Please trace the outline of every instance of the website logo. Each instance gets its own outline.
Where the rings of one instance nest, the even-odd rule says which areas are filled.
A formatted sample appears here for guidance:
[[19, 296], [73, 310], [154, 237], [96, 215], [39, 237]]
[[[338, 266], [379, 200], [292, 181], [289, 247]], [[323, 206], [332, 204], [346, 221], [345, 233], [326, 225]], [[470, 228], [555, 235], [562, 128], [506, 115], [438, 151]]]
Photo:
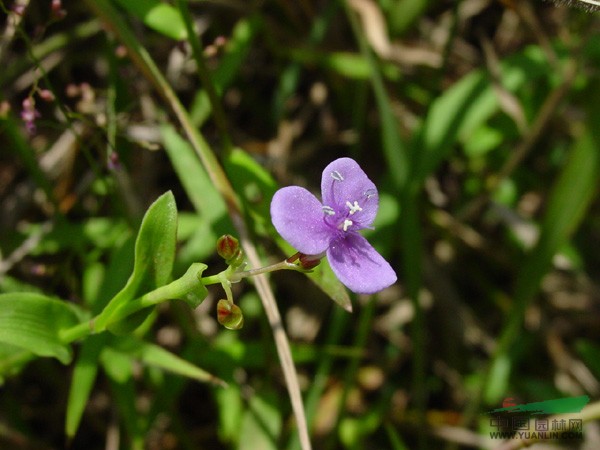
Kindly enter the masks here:
[[591, 401], [588, 395], [579, 397], [563, 398], [538, 402], [519, 404], [511, 397], [505, 398], [501, 407], [487, 412], [490, 417], [490, 438], [495, 439], [553, 440], [578, 440], [583, 438], [583, 420], [576, 415]]

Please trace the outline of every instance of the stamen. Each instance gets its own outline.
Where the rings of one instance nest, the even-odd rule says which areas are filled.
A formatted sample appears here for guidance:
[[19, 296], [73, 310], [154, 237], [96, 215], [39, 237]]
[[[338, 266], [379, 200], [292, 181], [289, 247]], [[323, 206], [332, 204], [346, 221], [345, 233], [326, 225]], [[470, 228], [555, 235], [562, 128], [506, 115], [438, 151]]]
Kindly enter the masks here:
[[377, 195], [377, 193], [376, 189], [369, 189], [365, 191], [364, 194], [365, 195], [367, 199], [369, 199]]
[[349, 209], [349, 214], [352, 215], [357, 212], [363, 210], [362, 207], [359, 206], [357, 201], [354, 201], [354, 204], [351, 204], [348, 200], [346, 203], [346, 207], [347, 205]]
[[347, 228], [353, 225], [353, 222], [351, 220], [347, 219], [345, 219], [343, 223], [343, 231], [345, 232], [349, 229]]
[[332, 207], [325, 205], [322, 207], [323, 212], [328, 215], [335, 215], [335, 211]]
[[344, 178], [339, 171], [335, 170], [336, 171], [331, 172], [331, 174], [330, 174], [333, 179], [337, 181], [344, 181]]

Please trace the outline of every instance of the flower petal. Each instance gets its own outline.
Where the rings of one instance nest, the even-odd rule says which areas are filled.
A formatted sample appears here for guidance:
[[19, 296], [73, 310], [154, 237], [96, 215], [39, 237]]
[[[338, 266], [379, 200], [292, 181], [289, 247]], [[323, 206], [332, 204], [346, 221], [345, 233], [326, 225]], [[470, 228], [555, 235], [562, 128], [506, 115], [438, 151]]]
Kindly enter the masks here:
[[374, 184], [368, 177], [356, 161], [350, 158], [339, 158], [328, 165], [323, 171], [321, 185], [323, 204], [332, 207], [338, 212], [349, 212], [349, 205], [356, 205], [361, 208], [353, 212], [353, 222], [360, 224], [362, 228], [369, 227], [373, 222], [377, 213], [378, 205], [378, 193]]
[[339, 239], [333, 242], [327, 251], [327, 257], [334, 272], [338, 279], [352, 291], [356, 293], [371, 294], [379, 291], [393, 284], [397, 279], [396, 273], [389, 264], [368, 242], [365, 238], [357, 233], [347, 233], [343, 239]]
[[289, 186], [276, 191], [271, 203], [271, 214], [272, 222], [281, 236], [297, 250], [308, 255], [315, 255], [325, 252], [335, 232], [325, 224], [323, 219], [324, 215], [322, 205], [316, 197], [306, 189], [296, 186]]

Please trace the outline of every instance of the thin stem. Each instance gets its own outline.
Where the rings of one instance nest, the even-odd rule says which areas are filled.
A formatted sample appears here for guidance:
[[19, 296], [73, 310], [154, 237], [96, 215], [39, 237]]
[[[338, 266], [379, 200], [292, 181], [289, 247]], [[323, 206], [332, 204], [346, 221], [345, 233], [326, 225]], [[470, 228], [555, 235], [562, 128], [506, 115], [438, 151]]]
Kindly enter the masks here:
[[292, 270], [303, 271], [300, 267], [295, 264], [291, 263], [286, 260], [267, 266], [255, 269], [252, 269], [240, 272], [236, 272], [231, 275], [229, 279], [232, 283], [237, 282], [246, 277], [251, 277], [259, 275], [268, 273], [279, 270]]
[[[274, 295], [264, 274], [259, 274], [256, 279], [255, 285], [261, 299], [275, 339], [276, 347], [290, 398], [296, 421], [302, 450], [311, 450], [312, 448], [308, 431], [308, 427], [296, 369], [292, 358], [290, 344], [284, 329], [281, 318]], [[242, 246], [250, 261], [260, 261], [257, 251], [245, 232], [241, 237]]]
[[21, 22], [25, 14], [25, 9], [29, 6], [30, 0], [17, 0], [13, 6], [14, 10], [18, 8], [21, 12], [12, 11], [8, 11], [3, 8], [8, 14], [8, 18], [4, 32], [2, 36], [0, 36], [0, 60], [2, 60], [7, 49], [12, 41]]
[[226, 116], [220, 101], [219, 96], [211, 79], [210, 72], [205, 62], [200, 37], [196, 35], [188, 7], [188, 0], [177, 0], [177, 6], [182, 16], [188, 35], [187, 39], [192, 49], [192, 53], [197, 66], [198, 75], [202, 84], [208, 95], [212, 108], [212, 112], [215, 123], [220, 135], [223, 147], [227, 152], [231, 151], [233, 147], [227, 128]]
[[242, 280], [242, 279], [268, 273], [279, 270], [302, 270], [296, 265], [285, 260], [284, 261], [267, 266], [249, 270], [236, 272], [231, 270], [229, 268], [219, 274], [203, 277], [201, 280], [204, 285], [222, 284], [226, 281], [232, 283], [236, 283]]

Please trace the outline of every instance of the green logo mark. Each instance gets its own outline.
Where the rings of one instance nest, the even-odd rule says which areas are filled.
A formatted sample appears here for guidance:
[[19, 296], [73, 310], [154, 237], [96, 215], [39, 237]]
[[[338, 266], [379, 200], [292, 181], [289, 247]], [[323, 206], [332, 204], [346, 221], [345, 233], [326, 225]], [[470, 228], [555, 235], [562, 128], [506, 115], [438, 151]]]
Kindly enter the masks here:
[[489, 414], [523, 412], [533, 415], [544, 414], [557, 414], [578, 413], [582, 410], [584, 406], [588, 404], [590, 400], [590, 396], [584, 395], [584, 396], [565, 398], [529, 403], [513, 405], [492, 410], [487, 413]]

